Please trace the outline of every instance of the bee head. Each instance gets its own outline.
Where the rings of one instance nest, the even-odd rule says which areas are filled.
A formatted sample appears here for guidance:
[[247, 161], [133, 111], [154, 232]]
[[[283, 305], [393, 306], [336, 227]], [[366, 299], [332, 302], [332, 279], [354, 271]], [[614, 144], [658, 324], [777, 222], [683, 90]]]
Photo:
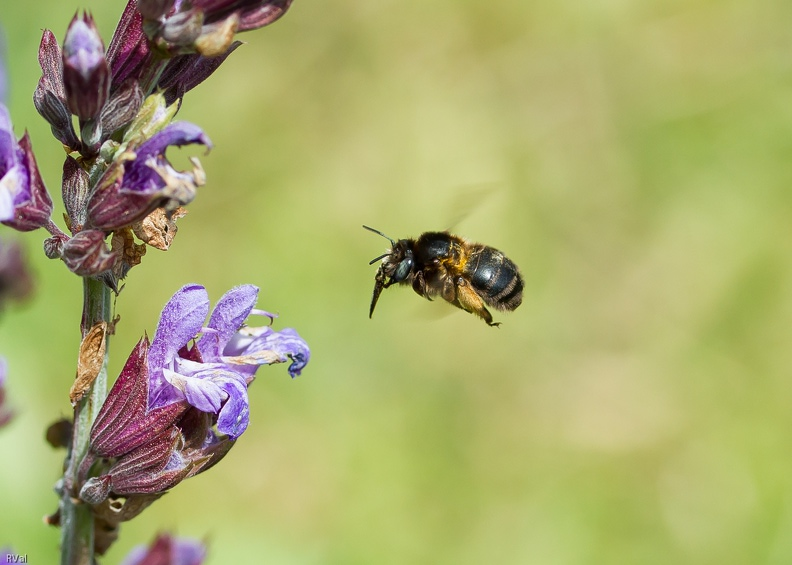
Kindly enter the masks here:
[[370, 310], [371, 317], [382, 290], [394, 284], [406, 280], [413, 270], [414, 264], [413, 250], [408, 239], [396, 241], [378, 230], [364, 225], [363, 227], [389, 240], [392, 246], [386, 253], [379, 256], [370, 261], [370, 265], [382, 260], [375, 277], [375, 283]]

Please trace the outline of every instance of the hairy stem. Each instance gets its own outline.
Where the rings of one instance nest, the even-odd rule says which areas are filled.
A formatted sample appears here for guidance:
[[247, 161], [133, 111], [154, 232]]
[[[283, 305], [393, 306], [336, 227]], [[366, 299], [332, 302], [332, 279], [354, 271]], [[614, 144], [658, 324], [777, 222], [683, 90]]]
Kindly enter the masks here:
[[[89, 506], [80, 502], [78, 496], [77, 472], [81, 461], [88, 450], [91, 427], [107, 394], [107, 364], [109, 349], [106, 343], [104, 360], [99, 374], [86, 394], [77, 404], [74, 409], [74, 422], [72, 439], [68, 455], [60, 507], [62, 534], [62, 554], [61, 565], [92, 565], [94, 561], [94, 520]], [[84, 277], [84, 300], [81, 324], [81, 333], [83, 338], [94, 325], [102, 321], [111, 323], [112, 313], [111, 290], [99, 280]]]

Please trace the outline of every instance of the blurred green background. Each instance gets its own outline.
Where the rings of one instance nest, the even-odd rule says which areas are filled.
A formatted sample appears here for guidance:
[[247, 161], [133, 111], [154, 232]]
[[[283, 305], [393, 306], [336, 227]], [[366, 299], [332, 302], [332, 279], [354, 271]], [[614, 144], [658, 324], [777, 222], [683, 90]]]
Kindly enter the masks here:
[[[527, 0], [370, 2], [297, 0], [288, 14], [273, 26], [241, 36], [247, 42], [203, 85], [188, 95], [179, 118], [203, 125], [216, 147], [201, 159], [210, 180], [193, 202], [169, 253], [150, 250], [116, 301], [121, 321], [111, 345], [113, 375], [144, 331], [153, 335], [161, 307], [186, 282], [204, 283], [214, 301], [234, 284], [261, 285], [260, 307], [281, 313], [275, 327], [295, 326], [312, 347], [313, 359], [301, 377], [291, 381], [284, 366], [264, 368], [251, 390], [251, 428], [220, 466], [184, 483], [129, 524], [102, 563], [117, 564], [129, 549], [165, 530], [210, 541], [210, 564], [391, 564], [792, 563], [792, 118], [792, 4], [767, 1], [540, 2]], [[40, 252], [43, 233], [15, 234], [5, 228], [0, 235], [23, 241], [39, 278], [34, 300], [6, 311], [0, 321], [0, 352], [10, 361], [9, 397], [19, 417], [0, 433], [0, 538], [35, 563], [56, 563], [59, 532], [40, 523], [57, 505], [52, 489], [64, 457], [42, 441], [46, 424], [71, 412], [66, 394], [76, 367], [82, 283]], [[398, 238], [445, 227], [505, 251], [524, 271], [524, 304], [495, 330], [469, 315], [401, 288], [385, 291], [372, 321], [367, 315], [375, 268], [366, 262], [384, 251], [386, 241], [360, 228], [364, 222]], [[61, 38], [77, 6], [91, 9], [107, 42], [124, 2], [5, 1], [0, 14], [9, 45], [10, 107], [18, 135], [28, 127], [49, 189], [59, 187], [63, 152], [30, 102], [40, 72], [35, 58], [42, 27]]]

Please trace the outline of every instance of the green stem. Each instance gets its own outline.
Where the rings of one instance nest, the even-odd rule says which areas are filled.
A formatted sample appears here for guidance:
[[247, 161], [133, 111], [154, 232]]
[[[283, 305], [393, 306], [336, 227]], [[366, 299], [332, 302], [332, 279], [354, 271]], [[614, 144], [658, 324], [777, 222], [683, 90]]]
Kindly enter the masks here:
[[[104, 360], [99, 374], [87, 393], [74, 408], [74, 422], [72, 440], [68, 456], [61, 499], [60, 516], [62, 531], [62, 554], [61, 565], [92, 565], [94, 561], [94, 522], [90, 507], [80, 502], [78, 498], [77, 470], [82, 459], [88, 450], [91, 427], [107, 394], [107, 364], [109, 352], [109, 345], [106, 338]], [[112, 311], [111, 290], [99, 280], [84, 277], [84, 301], [81, 325], [81, 334], [83, 338], [94, 325], [102, 321], [110, 324], [112, 320]]]

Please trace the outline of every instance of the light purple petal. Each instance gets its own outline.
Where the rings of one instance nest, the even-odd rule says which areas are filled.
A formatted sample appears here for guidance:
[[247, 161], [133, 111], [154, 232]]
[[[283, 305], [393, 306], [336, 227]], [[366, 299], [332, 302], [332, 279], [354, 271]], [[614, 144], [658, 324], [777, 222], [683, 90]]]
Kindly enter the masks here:
[[173, 561], [173, 565], [200, 565], [206, 557], [206, 549], [204, 545], [198, 541], [184, 538], [176, 538], [172, 553]]
[[141, 144], [136, 151], [137, 155], [137, 160], [144, 160], [149, 157], [163, 154], [168, 147], [173, 146], [180, 146], [198, 143], [211, 148], [211, 141], [206, 135], [200, 127], [192, 123], [180, 121], [172, 123], [154, 135], [148, 140]]
[[18, 143], [14, 135], [10, 115], [7, 108], [0, 102], [0, 178], [3, 178], [12, 169], [19, 166], [22, 156]]
[[0, 356], [0, 387], [4, 387], [7, 376], [7, 362], [4, 357]]
[[87, 77], [92, 69], [104, 61], [104, 47], [92, 20], [87, 15], [80, 19], [76, 14], [68, 29], [64, 39], [63, 52], [66, 61], [78, 69]]
[[251, 285], [241, 285], [233, 288], [220, 298], [212, 312], [208, 327], [215, 331], [205, 333], [197, 343], [204, 361], [215, 360], [219, 358], [225, 345], [244, 323], [255, 305], [259, 291], [258, 287]]
[[[224, 356], [233, 357], [248, 357], [252, 363], [258, 358], [263, 362], [267, 362], [268, 356], [261, 356], [260, 352], [271, 352], [277, 354], [281, 362], [291, 358], [292, 362], [287, 370], [292, 378], [300, 375], [302, 370], [307, 364], [310, 358], [310, 350], [307, 344], [293, 328], [286, 328], [277, 332], [268, 327], [260, 328], [247, 328], [243, 331], [236, 334], [226, 347], [224, 351]], [[247, 374], [253, 374], [256, 369], [250, 370], [240, 369]], [[253, 339], [250, 339], [249, 335], [253, 335]]]
[[167, 167], [167, 161], [164, 156], [166, 149], [171, 146], [180, 146], [198, 143], [211, 148], [211, 141], [198, 126], [187, 122], [174, 122], [155, 134], [136, 149], [136, 158], [126, 164], [122, 190], [130, 192], [145, 194], [156, 192], [162, 188], [166, 183], [152, 166]]
[[[0, 196], [0, 215], [3, 221], [14, 217], [17, 206], [30, 200], [30, 189], [29, 178], [24, 168], [21, 164], [16, 164], [9, 169], [0, 179], [0, 193], [4, 193]], [[9, 201], [11, 203], [9, 216], [8, 205]]]
[[270, 334], [275, 332], [270, 326], [260, 326], [258, 327], [247, 327], [236, 333], [231, 338], [226, 344], [223, 351], [223, 356], [230, 357], [241, 356], [247, 354], [248, 350], [254, 342], [265, 339]]
[[218, 416], [217, 428], [219, 432], [226, 434], [232, 438], [238, 438], [246, 429], [249, 422], [249, 402], [246, 385], [238, 380], [229, 380], [220, 384], [228, 395], [228, 398]]
[[209, 299], [205, 288], [201, 285], [191, 284], [183, 287], [173, 295], [162, 311], [159, 324], [149, 350], [149, 366], [152, 373], [162, 369], [176, 356], [177, 352], [199, 333], [209, 311]]
[[12, 123], [8, 109], [0, 100], [0, 130], [10, 135], [14, 142], [13, 134]]
[[[222, 388], [208, 378], [203, 378], [207, 375], [199, 373], [193, 376], [187, 376], [165, 369], [164, 376], [168, 383], [180, 391], [189, 404], [204, 412], [211, 413], [218, 413], [225, 398], [226, 394]], [[211, 370], [206, 372], [211, 374]]]
[[11, 191], [4, 188], [2, 182], [0, 182], [0, 222], [9, 220], [13, 218], [15, 213], [14, 200], [14, 196]]

